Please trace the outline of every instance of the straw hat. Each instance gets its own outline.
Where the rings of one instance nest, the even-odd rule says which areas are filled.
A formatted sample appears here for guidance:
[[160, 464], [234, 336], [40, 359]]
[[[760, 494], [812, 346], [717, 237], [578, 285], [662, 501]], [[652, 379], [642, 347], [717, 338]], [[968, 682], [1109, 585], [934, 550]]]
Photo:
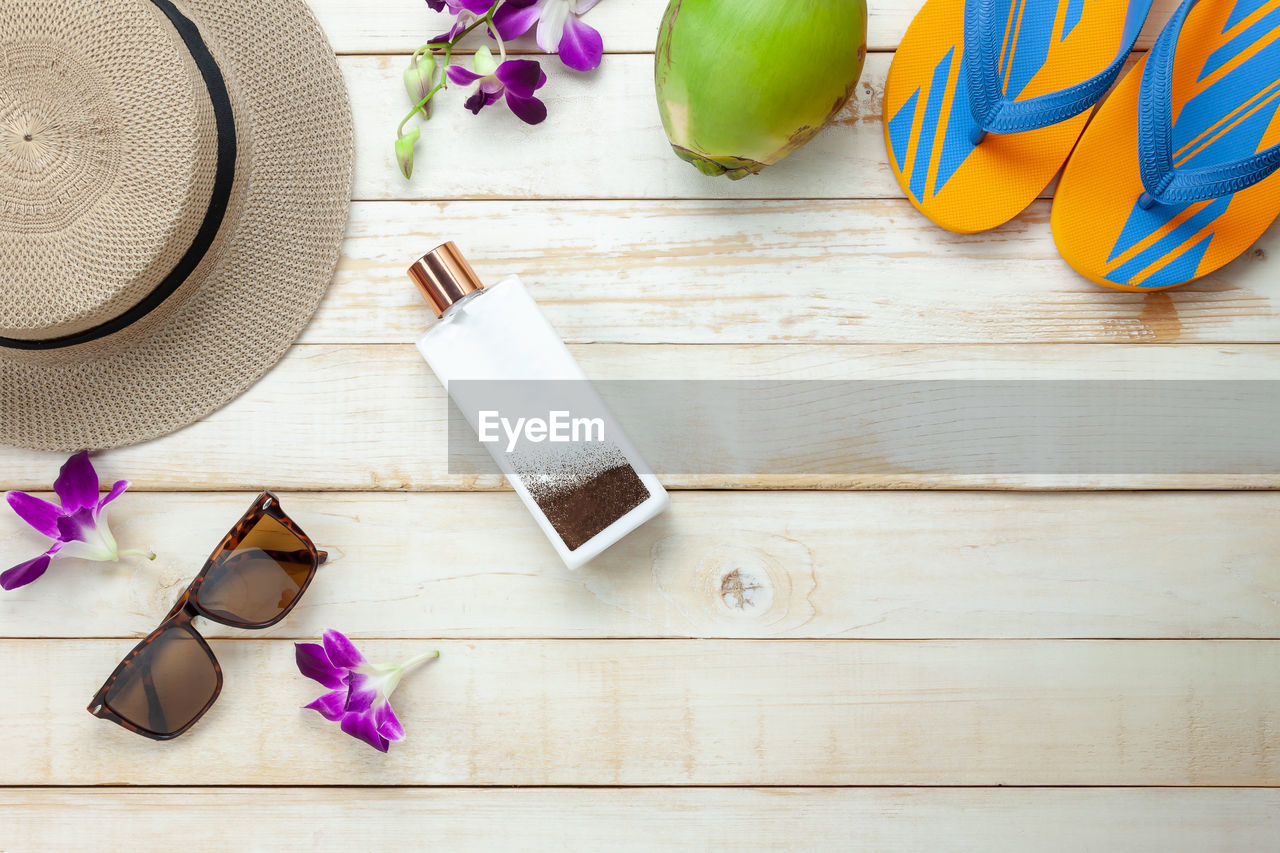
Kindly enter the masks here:
[[348, 211], [353, 156], [351, 111], [335, 56], [303, 0], [5, 0], [0, 19], [0, 444], [61, 451], [128, 445], [174, 431], [226, 404], [277, 363], [305, 326], [332, 279]]

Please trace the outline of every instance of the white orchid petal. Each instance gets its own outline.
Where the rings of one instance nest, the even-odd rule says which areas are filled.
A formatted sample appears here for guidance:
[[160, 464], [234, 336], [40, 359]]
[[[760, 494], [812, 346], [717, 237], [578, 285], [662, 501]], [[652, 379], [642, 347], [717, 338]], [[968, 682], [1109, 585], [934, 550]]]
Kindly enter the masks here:
[[89, 541], [74, 541], [66, 543], [56, 556], [59, 560], [65, 558], [76, 559], [82, 559], [97, 562], [117, 562], [119, 553], [99, 536], [90, 536]]
[[112, 554], [118, 554], [118, 545], [109, 524], [109, 517], [111, 510], [111, 504], [106, 504], [96, 511], [96, 519], [97, 529], [101, 536], [104, 544]]
[[393, 664], [378, 664], [364, 663], [351, 671], [368, 677], [367, 687], [377, 691], [377, 697], [374, 703], [375, 708], [389, 701], [392, 694], [398, 686], [403, 674], [403, 667]]
[[498, 63], [494, 58], [488, 46], [481, 46], [476, 52], [473, 58], [473, 67], [476, 73], [486, 77], [494, 74], [498, 67]]
[[58, 558], [82, 559], [98, 562], [117, 562], [120, 558], [118, 545], [109, 525], [109, 504], [95, 511], [92, 526], [86, 525], [81, 528], [80, 534], [84, 538], [65, 542], [57, 554]]
[[558, 50], [563, 35], [564, 27], [570, 13], [570, 0], [545, 0], [536, 35], [536, 40], [539, 46], [544, 52], [553, 53]]

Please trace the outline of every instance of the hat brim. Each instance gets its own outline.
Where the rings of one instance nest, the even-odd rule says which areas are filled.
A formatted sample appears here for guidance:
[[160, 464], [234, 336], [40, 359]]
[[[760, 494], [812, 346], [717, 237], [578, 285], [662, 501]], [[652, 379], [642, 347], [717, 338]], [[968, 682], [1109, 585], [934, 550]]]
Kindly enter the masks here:
[[350, 104], [336, 58], [311, 10], [300, 0], [182, 0], [183, 10], [195, 21], [229, 80], [235, 82], [237, 133], [253, 148], [242, 203], [215, 268], [185, 302], [141, 339], [110, 355], [62, 364], [0, 352], [0, 443], [32, 449], [68, 451], [125, 446], [165, 435], [201, 419], [243, 393], [281, 359], [306, 326], [333, 278], [347, 222], [353, 167], [353, 130]]

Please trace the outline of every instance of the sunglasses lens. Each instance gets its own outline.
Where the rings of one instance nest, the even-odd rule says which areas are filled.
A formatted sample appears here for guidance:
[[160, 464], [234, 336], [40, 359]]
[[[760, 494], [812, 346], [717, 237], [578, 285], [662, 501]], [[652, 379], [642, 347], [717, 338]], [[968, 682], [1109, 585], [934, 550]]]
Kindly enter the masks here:
[[162, 632], [129, 662], [106, 694], [105, 703], [112, 711], [141, 728], [160, 735], [173, 734], [192, 722], [217, 694], [218, 676], [212, 655], [188, 626], [174, 625]]
[[236, 625], [253, 626], [270, 623], [291, 607], [315, 568], [315, 560], [308, 546], [275, 518], [263, 515], [242, 539], [217, 555], [197, 593], [198, 604], [205, 613]]

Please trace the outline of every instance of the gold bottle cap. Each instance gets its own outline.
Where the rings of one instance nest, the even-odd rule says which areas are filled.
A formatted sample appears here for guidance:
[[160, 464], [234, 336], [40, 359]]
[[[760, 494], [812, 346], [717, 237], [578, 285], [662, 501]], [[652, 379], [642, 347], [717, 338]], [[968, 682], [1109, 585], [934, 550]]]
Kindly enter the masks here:
[[409, 268], [408, 273], [423, 296], [440, 318], [449, 308], [472, 292], [483, 289], [482, 284], [474, 271], [453, 242], [446, 242], [422, 257]]

